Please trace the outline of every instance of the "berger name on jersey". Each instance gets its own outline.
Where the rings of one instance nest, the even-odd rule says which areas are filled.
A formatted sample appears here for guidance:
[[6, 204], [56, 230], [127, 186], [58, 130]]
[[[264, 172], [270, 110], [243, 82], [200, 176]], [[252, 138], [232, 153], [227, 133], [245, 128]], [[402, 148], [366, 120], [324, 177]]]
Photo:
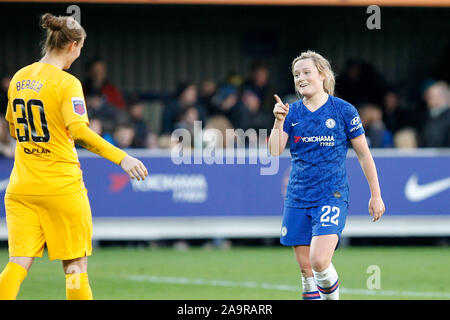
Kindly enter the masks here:
[[17, 91], [20, 91], [25, 89], [29, 89], [39, 93], [43, 85], [42, 83], [36, 80], [31, 80], [27, 79], [25, 80], [24, 80], [16, 82], [16, 87]]

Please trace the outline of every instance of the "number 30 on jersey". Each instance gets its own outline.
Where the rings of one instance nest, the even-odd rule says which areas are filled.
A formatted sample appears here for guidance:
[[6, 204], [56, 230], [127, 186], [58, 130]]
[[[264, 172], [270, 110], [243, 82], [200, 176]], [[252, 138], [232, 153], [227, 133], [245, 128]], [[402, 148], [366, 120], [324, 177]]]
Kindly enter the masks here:
[[[18, 112], [18, 107], [20, 107], [21, 113], [21, 117], [17, 116], [16, 120], [18, 125], [23, 125], [23, 130], [24, 134], [21, 136], [19, 128], [16, 128], [16, 137], [19, 142], [25, 142], [30, 141], [29, 127], [31, 130], [31, 138], [33, 142], [47, 142], [50, 140], [50, 136], [47, 122], [45, 116], [44, 110], [44, 106], [42, 101], [37, 99], [30, 99], [26, 104], [24, 99], [17, 98], [13, 100], [13, 112], [16, 113]], [[41, 135], [38, 134], [35, 125], [33, 111], [35, 108], [32, 107], [36, 107], [39, 109], [40, 129]]]

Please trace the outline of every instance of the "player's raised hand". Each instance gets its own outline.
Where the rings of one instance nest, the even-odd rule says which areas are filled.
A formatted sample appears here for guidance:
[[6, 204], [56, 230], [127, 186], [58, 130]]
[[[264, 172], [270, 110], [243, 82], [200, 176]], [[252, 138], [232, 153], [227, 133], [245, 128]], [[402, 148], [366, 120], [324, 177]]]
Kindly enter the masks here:
[[278, 95], [274, 95], [276, 101], [277, 101], [274, 107], [273, 112], [274, 115], [277, 120], [282, 121], [284, 120], [287, 115], [289, 111], [289, 104], [284, 104]]
[[371, 217], [372, 215], [372, 221], [374, 222], [380, 219], [383, 214], [385, 211], [385, 206], [383, 201], [381, 197], [371, 197], [369, 201], [369, 213]]
[[141, 161], [135, 158], [128, 155], [125, 157], [120, 164], [123, 170], [129, 175], [131, 179], [144, 180], [148, 173], [147, 169]]

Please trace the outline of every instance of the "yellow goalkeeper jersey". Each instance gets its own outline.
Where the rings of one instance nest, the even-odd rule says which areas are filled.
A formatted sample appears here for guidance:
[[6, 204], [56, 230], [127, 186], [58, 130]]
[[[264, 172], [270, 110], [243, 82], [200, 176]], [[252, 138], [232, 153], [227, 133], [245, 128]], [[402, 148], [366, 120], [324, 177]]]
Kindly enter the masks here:
[[6, 120], [14, 126], [15, 135], [17, 140], [14, 165], [6, 192], [15, 194], [38, 195], [53, 195], [76, 192], [84, 188], [82, 173], [73, 140], [67, 128], [71, 123], [80, 122], [88, 123], [87, 110], [80, 81], [75, 77], [53, 65], [40, 62], [36, 62], [19, 70], [12, 79], [8, 92], [8, 102]]

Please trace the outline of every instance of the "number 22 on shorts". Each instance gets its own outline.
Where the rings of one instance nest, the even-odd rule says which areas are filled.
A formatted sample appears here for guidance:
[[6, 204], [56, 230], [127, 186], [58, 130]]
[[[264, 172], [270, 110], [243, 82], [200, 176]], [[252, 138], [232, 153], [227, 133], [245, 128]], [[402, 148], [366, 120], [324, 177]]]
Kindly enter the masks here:
[[[328, 205], [326, 205], [322, 207], [321, 211], [324, 212], [321, 216], [320, 221], [322, 223], [328, 223], [328, 222], [338, 225], [338, 218], [340, 213], [340, 209], [338, 207], [334, 206], [332, 207]], [[334, 213], [335, 214], [330, 217], [330, 213]]]

